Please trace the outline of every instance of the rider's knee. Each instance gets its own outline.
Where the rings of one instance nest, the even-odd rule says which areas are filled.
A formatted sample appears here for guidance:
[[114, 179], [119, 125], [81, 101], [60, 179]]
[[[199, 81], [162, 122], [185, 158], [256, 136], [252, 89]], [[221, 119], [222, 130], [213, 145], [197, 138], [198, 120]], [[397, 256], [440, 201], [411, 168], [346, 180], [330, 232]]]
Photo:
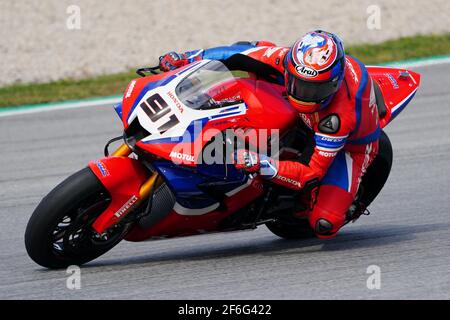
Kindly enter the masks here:
[[311, 227], [319, 238], [330, 238], [334, 237], [339, 230], [343, 225], [345, 221], [345, 212], [334, 212], [320, 207], [316, 205], [311, 214], [309, 220]]
[[318, 237], [323, 238], [329, 238], [334, 237], [341, 227], [344, 225], [347, 212], [354, 199], [353, 195], [346, 190], [333, 185], [322, 185], [319, 190], [319, 193], [315, 204], [309, 217], [310, 226], [315, 232]]

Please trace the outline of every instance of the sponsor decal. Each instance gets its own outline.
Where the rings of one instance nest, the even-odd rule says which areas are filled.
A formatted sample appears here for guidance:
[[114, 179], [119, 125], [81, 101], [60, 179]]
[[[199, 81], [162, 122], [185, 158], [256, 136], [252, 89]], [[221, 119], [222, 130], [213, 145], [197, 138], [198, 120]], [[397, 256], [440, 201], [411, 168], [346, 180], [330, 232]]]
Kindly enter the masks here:
[[277, 174], [276, 179], [277, 179], [283, 182], [285, 182], [295, 186], [299, 188], [301, 188], [302, 187], [300, 182], [290, 178], [278, 175]]
[[237, 102], [241, 100], [242, 100], [241, 95], [239, 94], [237, 94], [231, 97], [227, 97], [222, 99], [218, 101], [216, 101], [220, 104], [226, 103]]
[[384, 75], [386, 75], [392, 85], [394, 89], [399, 89], [399, 86], [397, 81], [396, 80], [391, 74], [387, 73]]
[[181, 153], [173, 151], [170, 153], [170, 157], [175, 159], [188, 161], [190, 162], [194, 162], [194, 156], [192, 155]]
[[319, 151], [319, 155], [324, 156], [322, 157], [330, 158], [335, 157], [337, 153], [335, 152], [331, 152]]
[[320, 141], [330, 142], [337, 143], [343, 142], [345, 139], [344, 137], [340, 138], [342, 137], [336, 138], [332, 137], [318, 136]]
[[115, 213], [114, 212], [114, 216], [118, 218], [122, 217], [125, 213], [129, 211], [138, 200], [138, 197], [134, 195]]
[[279, 51], [278, 56], [276, 60], [276, 65], [279, 65], [282, 61], [286, 55], [290, 50], [290, 48], [283, 48], [283, 49]]
[[273, 54], [274, 53], [281, 48], [279, 47], [269, 47], [265, 52], [263, 55], [263, 57], [265, 57], [270, 58]]
[[95, 162], [96, 165], [99, 169], [103, 177], [111, 176], [110, 175], [110, 174], [105, 165], [103, 162], [98, 160], [98, 161]]
[[351, 61], [346, 57], [346, 66], [350, 72], [352, 78], [356, 84], [359, 82], [359, 79], [357, 75], [353, 65]]
[[318, 71], [317, 71], [312, 68], [305, 66], [297, 66], [296, 69], [297, 73], [303, 76], [311, 78], [315, 77], [318, 75]]
[[372, 149], [373, 147], [371, 142], [370, 144], [366, 145], [365, 154], [365, 156], [364, 161], [362, 167], [362, 173], [364, 174], [366, 171], [368, 167], [371, 162], [371, 157]]
[[131, 95], [136, 83], [136, 80], [135, 80], [131, 81], [131, 82], [128, 87], [125, 98], [129, 98]]
[[183, 113], [184, 109], [182, 106], [181, 102], [179, 101], [173, 92], [169, 91], [167, 94], [169, 97], [174, 103], [180, 112], [181, 113]]
[[300, 116], [305, 124], [311, 129], [312, 129], [313, 125], [312, 127], [312, 122], [310, 118], [306, 114], [300, 113]]
[[315, 136], [316, 146], [319, 150], [327, 152], [335, 152], [339, 150], [344, 146], [347, 136], [335, 137], [321, 135], [323, 134], [316, 133]]

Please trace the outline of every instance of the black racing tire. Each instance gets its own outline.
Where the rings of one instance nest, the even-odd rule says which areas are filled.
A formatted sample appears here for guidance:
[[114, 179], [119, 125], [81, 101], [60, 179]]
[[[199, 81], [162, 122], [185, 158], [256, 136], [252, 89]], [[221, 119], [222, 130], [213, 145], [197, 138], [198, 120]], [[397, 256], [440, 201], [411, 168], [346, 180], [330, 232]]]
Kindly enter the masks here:
[[266, 223], [267, 228], [274, 234], [281, 238], [290, 240], [314, 238], [315, 234], [312, 228], [311, 228], [307, 219], [296, 219], [296, 221], [289, 222], [281, 220], [277, 220], [272, 222]]
[[119, 225], [102, 237], [96, 236], [91, 227], [93, 222], [107, 207], [110, 202], [110, 196], [98, 179], [89, 168], [84, 168], [66, 179], [45, 196], [33, 212], [25, 231], [25, 246], [30, 258], [43, 267], [54, 269], [67, 267], [71, 265], [81, 265], [94, 259], [104, 254], [120, 242], [129, 230], [129, 225]]
[[367, 169], [367, 171], [362, 178], [361, 185], [362, 194], [359, 200], [367, 207], [374, 201], [383, 188], [389, 177], [392, 166], [393, 158], [393, 151], [391, 142], [386, 133], [382, 130], [379, 140], [379, 151], [372, 163]]

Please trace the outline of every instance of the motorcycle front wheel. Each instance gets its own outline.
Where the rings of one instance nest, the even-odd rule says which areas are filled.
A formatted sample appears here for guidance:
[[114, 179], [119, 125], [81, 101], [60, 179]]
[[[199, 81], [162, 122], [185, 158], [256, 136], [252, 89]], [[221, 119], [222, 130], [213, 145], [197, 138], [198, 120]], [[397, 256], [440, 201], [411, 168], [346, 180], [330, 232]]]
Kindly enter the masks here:
[[85, 168], [72, 175], [52, 190], [39, 204], [33, 213], [28, 223], [25, 233], [25, 246], [30, 258], [43, 267], [55, 269], [67, 267], [71, 265], [80, 265], [95, 259], [108, 251], [120, 242], [129, 230], [130, 225], [118, 225], [102, 235], [95, 233], [91, 227], [96, 218], [107, 208], [111, 200], [110, 196], [98, 179], [89, 168]]

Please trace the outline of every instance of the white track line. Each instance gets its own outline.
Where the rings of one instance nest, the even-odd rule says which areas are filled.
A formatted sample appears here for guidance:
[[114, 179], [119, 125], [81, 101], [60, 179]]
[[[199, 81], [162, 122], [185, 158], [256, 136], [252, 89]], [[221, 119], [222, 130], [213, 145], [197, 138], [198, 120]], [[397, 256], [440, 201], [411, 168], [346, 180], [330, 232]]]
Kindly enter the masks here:
[[88, 107], [109, 105], [113, 106], [121, 101], [121, 98], [107, 98], [103, 99], [99, 99], [82, 101], [68, 102], [64, 102], [60, 104], [56, 104], [40, 105], [35, 107], [31, 106], [22, 108], [20, 107], [16, 110], [0, 111], [0, 117], [14, 116], [19, 115], [39, 113], [44, 112], [64, 110], [69, 109], [80, 108], [84, 108]]

